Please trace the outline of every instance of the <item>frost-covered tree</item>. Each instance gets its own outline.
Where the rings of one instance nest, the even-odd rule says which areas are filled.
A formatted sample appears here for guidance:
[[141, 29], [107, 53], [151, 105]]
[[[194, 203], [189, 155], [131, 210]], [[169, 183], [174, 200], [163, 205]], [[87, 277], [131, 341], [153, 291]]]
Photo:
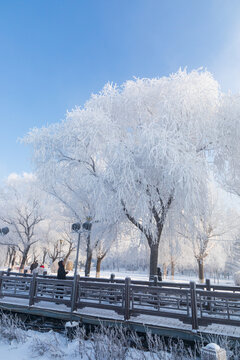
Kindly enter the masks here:
[[103, 260], [106, 256], [114, 242], [117, 241], [117, 228], [116, 224], [111, 224], [111, 225], [100, 223], [96, 223], [94, 227], [91, 235], [95, 245], [96, 261], [96, 277], [100, 277], [101, 264]]
[[235, 195], [240, 196], [240, 144], [239, 140], [240, 134], [240, 95], [235, 95], [229, 94], [222, 97], [221, 105], [219, 111], [219, 126], [218, 143], [219, 145], [214, 157], [215, 163], [219, 171], [217, 173], [218, 177], [217, 178], [226, 190]]
[[234, 229], [235, 218], [233, 218], [233, 213], [226, 214], [228, 212], [223, 210], [224, 203], [220, 203], [218, 197], [217, 192], [213, 192], [212, 186], [209, 186], [208, 193], [208, 202], [203, 212], [196, 217], [182, 214], [182, 229], [179, 233], [183, 236], [188, 239], [192, 246], [193, 253], [198, 265], [199, 282], [204, 282], [204, 264], [206, 259], [209, 255], [211, 250], [216, 246], [217, 241], [222, 239], [223, 235], [227, 234], [229, 235]]
[[232, 274], [235, 272], [240, 271], [240, 237], [236, 235], [235, 239], [232, 244], [230, 251], [230, 253], [227, 260], [226, 267], [227, 272], [232, 273]]
[[156, 274], [159, 246], [165, 222], [172, 204], [179, 211], [186, 208], [193, 214], [198, 213], [204, 204], [208, 174], [208, 162], [205, 153], [211, 149], [216, 139], [216, 122], [220, 96], [218, 84], [207, 71], [193, 71], [189, 73], [181, 70], [172, 76], [155, 79], [136, 79], [125, 83], [120, 87], [107, 84], [99, 94], [92, 96], [83, 109], [78, 108], [67, 114], [66, 120], [58, 124], [46, 128], [31, 130], [25, 141], [34, 145], [34, 158], [38, 174], [48, 182], [58, 183], [58, 175], [64, 173], [81, 183], [86, 195], [94, 199], [95, 213], [99, 221], [118, 220], [119, 222], [127, 220], [143, 234], [147, 241], [150, 251], [150, 275]]
[[[40, 147], [36, 152], [36, 159], [45, 159], [41, 162], [37, 163], [37, 173], [45, 190], [55, 198], [56, 202], [55, 206], [60, 207], [62, 215], [69, 219], [69, 222], [79, 222], [83, 223], [87, 220], [91, 219], [92, 227], [90, 233], [82, 235], [82, 240], [85, 244], [86, 257], [85, 266], [85, 276], [89, 276], [91, 265], [93, 252], [99, 243], [100, 239], [91, 233], [95, 233], [96, 224], [100, 224], [104, 225], [106, 216], [108, 217], [107, 225], [112, 223], [112, 216], [105, 211], [105, 218], [99, 217], [98, 204], [102, 202], [98, 200], [98, 196], [97, 192], [99, 188], [95, 162], [91, 155], [89, 155], [89, 145], [87, 141], [81, 146], [81, 153], [82, 159], [76, 162], [71, 158], [69, 153], [65, 151], [65, 147], [69, 145], [64, 145], [64, 150], [62, 149], [63, 141], [67, 131], [74, 137], [74, 142], [71, 146], [76, 142], [76, 135], [74, 126], [65, 131], [64, 135], [60, 126], [56, 125], [51, 127], [46, 132], [43, 130], [34, 130], [30, 137], [34, 139]], [[52, 247], [52, 256], [56, 258], [58, 250], [58, 245], [56, 242]], [[54, 144], [51, 148], [53, 152], [49, 151], [47, 153], [43, 153], [45, 146], [50, 145], [53, 140]], [[53, 159], [59, 155], [59, 161]], [[103, 239], [105, 247], [109, 247]]]
[[1, 192], [0, 201], [0, 220], [10, 228], [10, 238], [14, 247], [22, 254], [20, 266], [20, 270], [24, 268], [25, 263], [26, 263], [30, 248], [41, 239], [36, 235], [36, 230], [44, 219], [44, 215], [40, 205], [40, 199], [43, 200], [36, 183], [35, 177], [31, 174], [25, 174], [21, 176], [13, 174], [8, 177], [7, 182]]

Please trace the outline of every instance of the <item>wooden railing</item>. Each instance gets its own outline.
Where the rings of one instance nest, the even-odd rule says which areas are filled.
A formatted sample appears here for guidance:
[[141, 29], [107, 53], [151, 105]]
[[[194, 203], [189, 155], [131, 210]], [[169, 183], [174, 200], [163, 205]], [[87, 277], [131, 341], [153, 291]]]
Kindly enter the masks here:
[[123, 315], [125, 321], [129, 320], [132, 316], [136, 316], [142, 314], [154, 316], [160, 316], [176, 318], [186, 323], [191, 323], [193, 329], [197, 329], [201, 325], [207, 325], [211, 323], [218, 323], [230, 325], [240, 326], [240, 287], [216, 285], [211, 285], [208, 279], [205, 284], [185, 283], [158, 282], [156, 277], [153, 281], [132, 281], [129, 277], [124, 280], [120, 279], [115, 279], [113, 275], [108, 279], [100, 279], [80, 277], [75, 288], [73, 278], [70, 277], [66, 280], [59, 280], [53, 276], [42, 276], [4, 272], [0, 272], [0, 297], [5, 297], [28, 299], [30, 306], [38, 303], [44, 301], [65, 305], [76, 311], [81, 308], [86, 307], [99, 308], [113, 310]]

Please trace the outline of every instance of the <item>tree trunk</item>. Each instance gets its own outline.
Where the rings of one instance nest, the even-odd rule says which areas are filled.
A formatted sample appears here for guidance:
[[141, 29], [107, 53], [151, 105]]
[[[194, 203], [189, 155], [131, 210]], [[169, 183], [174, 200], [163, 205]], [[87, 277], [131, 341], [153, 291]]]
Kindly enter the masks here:
[[9, 255], [8, 268], [12, 268], [14, 266], [16, 258], [16, 250], [14, 246], [12, 247], [10, 247], [9, 250]]
[[105, 257], [107, 253], [107, 251], [106, 251], [99, 257], [97, 257], [96, 270], [96, 278], [99, 278], [100, 277], [100, 273], [101, 263], [102, 261]]
[[163, 263], [163, 279], [166, 279], [167, 275], [167, 268], [166, 263]]
[[20, 269], [20, 271], [24, 269], [24, 266], [26, 262], [28, 254], [30, 247], [31, 246], [28, 246], [24, 249], [21, 262], [20, 267], [19, 271]]
[[150, 247], [150, 278], [157, 274], [158, 256], [159, 245], [158, 243], [156, 244], [152, 244]]
[[90, 233], [87, 238], [87, 256], [85, 266], [85, 276], [88, 276], [89, 278], [91, 267], [92, 255], [92, 251], [90, 247]]
[[175, 264], [174, 260], [171, 260], [171, 279], [174, 280], [175, 268]]
[[85, 266], [85, 276], [88, 277], [90, 276], [91, 267], [92, 255], [92, 251], [89, 247], [87, 254], [87, 256]]
[[15, 264], [16, 256], [16, 250], [14, 246], [12, 250], [12, 255], [11, 268], [13, 268]]
[[204, 266], [203, 259], [197, 259], [199, 272], [199, 281], [202, 283], [204, 283]]
[[66, 255], [63, 260], [64, 264], [66, 264], [68, 259], [71, 254], [73, 250], [73, 249], [74, 248], [70, 247]]
[[11, 268], [12, 261], [13, 255], [12, 248], [10, 248], [9, 253], [9, 259], [8, 264], [8, 268]]
[[7, 251], [5, 262], [4, 261], [4, 266], [8, 266], [9, 268], [10, 259], [9, 261], [10, 255], [10, 246], [8, 246]]
[[42, 264], [45, 264], [47, 254], [47, 250], [44, 250], [43, 253]]
[[98, 257], [97, 259], [96, 268], [96, 278], [99, 278], [100, 276], [100, 271], [101, 265], [102, 257]]

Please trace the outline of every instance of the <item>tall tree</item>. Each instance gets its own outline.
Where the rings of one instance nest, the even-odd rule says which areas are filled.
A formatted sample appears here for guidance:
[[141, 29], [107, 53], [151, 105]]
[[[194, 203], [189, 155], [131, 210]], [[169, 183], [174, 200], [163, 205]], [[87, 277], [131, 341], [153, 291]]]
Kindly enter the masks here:
[[181, 70], [175, 74], [158, 79], [137, 79], [127, 82], [120, 87], [107, 84], [98, 95], [93, 95], [83, 109], [77, 108], [69, 113], [64, 122], [41, 129], [35, 129], [26, 137], [26, 141], [34, 145], [34, 158], [37, 169], [42, 178], [52, 179], [58, 183], [58, 174], [68, 172], [72, 178], [84, 185], [85, 194], [90, 195], [94, 200], [95, 212], [98, 220], [116, 219], [120, 222], [127, 220], [145, 236], [150, 249], [150, 275], [156, 275], [159, 247], [164, 225], [173, 205], [180, 211], [185, 208], [191, 209], [192, 214], [199, 212], [204, 204], [206, 189], [206, 180], [208, 176], [208, 160], [205, 153], [211, 149], [216, 139], [216, 123], [220, 94], [218, 84], [207, 71], [193, 71], [189, 73]]

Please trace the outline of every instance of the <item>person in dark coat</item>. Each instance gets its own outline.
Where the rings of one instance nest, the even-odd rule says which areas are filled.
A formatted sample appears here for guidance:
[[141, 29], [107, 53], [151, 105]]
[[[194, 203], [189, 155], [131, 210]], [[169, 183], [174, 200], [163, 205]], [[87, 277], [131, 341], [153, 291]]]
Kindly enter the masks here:
[[58, 266], [59, 266], [57, 274], [57, 278], [63, 280], [67, 279], [66, 278], [66, 276], [68, 272], [65, 271], [64, 264], [63, 260], [62, 260], [58, 262]]
[[158, 281], [162, 281], [162, 273], [160, 267], [157, 267], [157, 271]]
[[31, 273], [33, 273], [33, 270], [37, 268], [38, 267], [38, 263], [36, 260], [31, 264], [30, 269]]
[[[57, 274], [57, 279], [61, 280], [65, 280], [66, 278], [66, 276], [68, 272], [66, 272], [64, 267], [64, 263], [62, 260], [58, 262], [58, 266], [59, 266]], [[61, 300], [63, 297], [64, 290], [63, 285], [58, 285], [62, 287], [57, 287], [57, 291], [56, 294], [57, 292], [56, 298], [58, 298], [58, 296]]]

